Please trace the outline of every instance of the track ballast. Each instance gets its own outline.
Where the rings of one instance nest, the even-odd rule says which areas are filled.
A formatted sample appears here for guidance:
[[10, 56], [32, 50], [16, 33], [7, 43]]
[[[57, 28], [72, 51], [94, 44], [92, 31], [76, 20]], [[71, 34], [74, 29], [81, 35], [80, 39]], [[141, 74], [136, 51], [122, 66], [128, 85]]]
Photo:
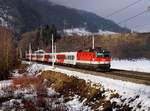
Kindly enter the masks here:
[[82, 69], [74, 67], [70, 67], [55, 65], [56, 67], [65, 69], [74, 71], [81, 72], [87, 74], [95, 75], [97, 76], [101, 76], [114, 79], [126, 81], [132, 82], [140, 84], [143, 84], [150, 85], [150, 73], [140, 72], [132, 71], [120, 70], [116, 69], [112, 69], [108, 72], [106, 72], [93, 71], [86, 69]]

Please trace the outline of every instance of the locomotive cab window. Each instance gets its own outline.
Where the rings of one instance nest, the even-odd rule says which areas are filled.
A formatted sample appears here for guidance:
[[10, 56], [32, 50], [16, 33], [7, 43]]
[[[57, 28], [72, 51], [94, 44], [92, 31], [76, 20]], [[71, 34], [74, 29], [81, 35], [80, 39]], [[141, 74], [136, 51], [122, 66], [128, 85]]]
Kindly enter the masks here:
[[96, 55], [98, 56], [96, 57], [110, 57], [111, 56], [109, 52], [105, 53], [101, 52], [103, 53], [98, 52]]

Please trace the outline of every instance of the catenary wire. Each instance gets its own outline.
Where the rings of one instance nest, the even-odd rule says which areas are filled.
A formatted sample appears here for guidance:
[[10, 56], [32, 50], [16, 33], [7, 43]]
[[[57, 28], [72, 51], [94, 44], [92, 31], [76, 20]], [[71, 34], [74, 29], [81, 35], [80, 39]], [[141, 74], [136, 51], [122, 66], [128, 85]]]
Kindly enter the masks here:
[[106, 18], [110, 17], [116, 14], [121, 12], [122, 11], [127, 9], [128, 8], [129, 8], [134, 5], [142, 1], [143, 0], [138, 0], [134, 2], [118, 10], [117, 10], [110, 14], [105, 17]]

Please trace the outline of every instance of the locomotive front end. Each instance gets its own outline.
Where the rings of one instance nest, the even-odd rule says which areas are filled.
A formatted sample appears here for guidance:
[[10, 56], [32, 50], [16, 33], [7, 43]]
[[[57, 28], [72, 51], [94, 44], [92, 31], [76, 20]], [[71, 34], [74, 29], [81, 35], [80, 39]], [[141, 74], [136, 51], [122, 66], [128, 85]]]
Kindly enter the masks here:
[[111, 66], [111, 55], [110, 51], [108, 51], [103, 49], [100, 49], [96, 50], [95, 54], [96, 52], [96, 61], [98, 62], [97, 67], [98, 70], [109, 71]]

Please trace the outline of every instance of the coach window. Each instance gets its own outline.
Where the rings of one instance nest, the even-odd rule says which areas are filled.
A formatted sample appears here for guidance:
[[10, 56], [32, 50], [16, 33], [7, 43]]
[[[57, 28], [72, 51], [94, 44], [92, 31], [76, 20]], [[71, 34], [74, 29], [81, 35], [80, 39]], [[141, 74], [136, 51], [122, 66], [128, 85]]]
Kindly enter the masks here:
[[70, 60], [70, 56], [68, 56], [67, 59]]
[[68, 60], [70, 60], [70, 56], [68, 56]]
[[68, 57], [69, 60], [74, 60], [74, 56], [70, 55]]
[[74, 56], [72, 56], [72, 60], [74, 60]]

